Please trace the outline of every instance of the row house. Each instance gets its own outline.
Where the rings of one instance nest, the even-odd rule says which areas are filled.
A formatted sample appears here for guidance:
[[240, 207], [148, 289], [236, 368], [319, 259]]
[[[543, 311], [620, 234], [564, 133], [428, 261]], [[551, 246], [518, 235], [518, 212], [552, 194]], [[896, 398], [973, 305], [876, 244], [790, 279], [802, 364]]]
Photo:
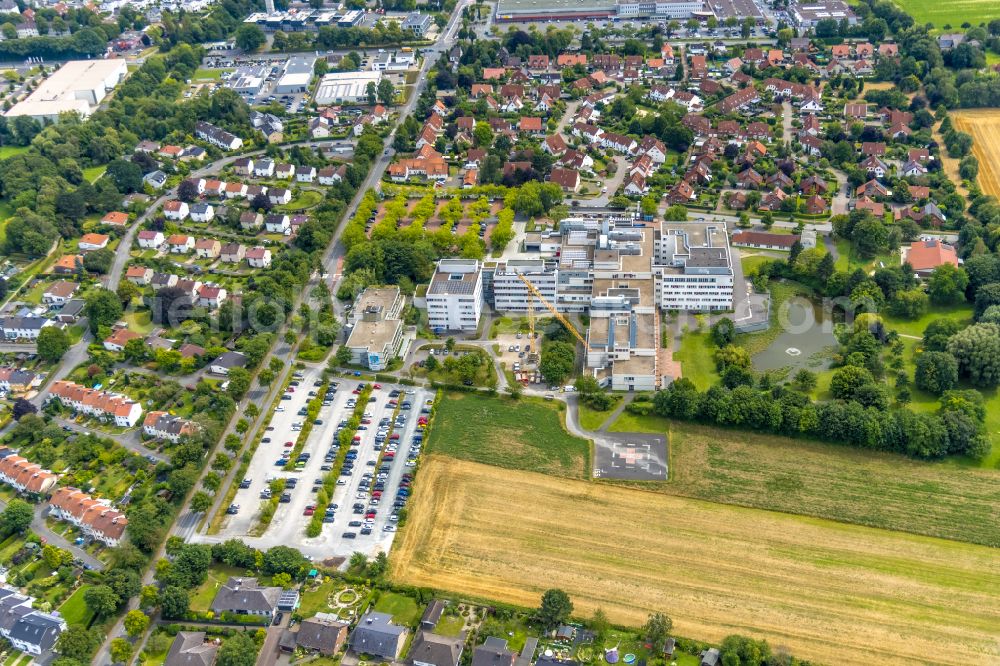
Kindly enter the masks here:
[[736, 92], [721, 100], [718, 105], [720, 111], [725, 114], [732, 113], [745, 107], [756, 103], [760, 101], [760, 95], [754, 86], [749, 86]]
[[41, 495], [47, 493], [57, 484], [59, 476], [14, 453], [10, 448], [0, 448], [0, 481], [14, 488], [19, 492]]
[[195, 136], [224, 150], [237, 150], [243, 146], [243, 141], [238, 137], [212, 124], [198, 120], [195, 125]]
[[54, 492], [49, 502], [49, 516], [55, 519], [71, 523], [77, 527], [85, 534], [111, 547], [117, 547], [123, 538], [128, 522], [126, 515], [114, 508], [107, 499], [96, 499], [76, 488], [67, 486], [60, 488]]
[[56, 398], [76, 412], [82, 413], [99, 418], [113, 420], [115, 424], [121, 427], [133, 427], [140, 419], [142, 412], [142, 408], [140, 404], [123, 395], [87, 388], [75, 383], [63, 380], [58, 380], [52, 386], [49, 393], [49, 399]]
[[191, 436], [199, 429], [195, 422], [170, 414], [164, 411], [150, 411], [143, 420], [143, 433], [147, 436], [176, 443], [182, 438]]
[[7, 316], [5, 317], [0, 317], [0, 331], [3, 335], [3, 338], [9, 341], [20, 340], [37, 340], [42, 329], [56, 324], [53, 320], [41, 317], [31, 316]]

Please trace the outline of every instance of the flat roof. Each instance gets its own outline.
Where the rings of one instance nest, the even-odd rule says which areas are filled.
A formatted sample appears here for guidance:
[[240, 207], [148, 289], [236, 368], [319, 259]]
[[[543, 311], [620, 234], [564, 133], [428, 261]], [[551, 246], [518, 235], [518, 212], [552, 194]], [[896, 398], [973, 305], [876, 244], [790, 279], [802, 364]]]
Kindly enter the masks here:
[[497, 15], [501, 16], [507, 14], [523, 14], [570, 13], [594, 11], [606, 11], [611, 12], [615, 10], [616, 0], [498, 0]]
[[324, 75], [319, 84], [315, 96], [316, 102], [321, 103], [352, 98], [359, 98], [366, 95], [367, 83], [372, 82], [378, 84], [382, 77], [382, 73], [377, 71], [360, 71], [356, 72], [335, 72]]
[[89, 98], [96, 92], [97, 103], [127, 74], [127, 64], [122, 58], [109, 60], [87, 60], [69, 61], [47, 78], [25, 99], [12, 107], [5, 115], [9, 116], [32, 115], [52, 115], [65, 111], [76, 111], [86, 115], [91, 109]]
[[398, 331], [403, 325], [402, 320], [395, 319], [387, 320], [383, 319], [378, 321], [368, 321], [360, 320], [354, 326], [346, 344], [352, 348], [365, 348], [371, 351], [381, 352], [394, 341]]

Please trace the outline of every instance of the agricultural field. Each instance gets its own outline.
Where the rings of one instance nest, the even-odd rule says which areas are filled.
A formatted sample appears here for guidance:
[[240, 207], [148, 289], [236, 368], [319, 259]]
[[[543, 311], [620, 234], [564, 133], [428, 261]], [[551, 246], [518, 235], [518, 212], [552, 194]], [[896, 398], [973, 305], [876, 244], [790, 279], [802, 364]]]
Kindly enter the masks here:
[[667, 483], [641, 486], [667, 494], [831, 519], [856, 524], [1000, 547], [1000, 473], [990, 470], [912, 460], [898, 455], [877, 453], [840, 446], [669, 421], [655, 417], [637, 417], [624, 413], [611, 430], [666, 432], [669, 427], [671, 478]]
[[[952, 111], [951, 116], [954, 127], [973, 136], [973, 151], [979, 163], [978, 182], [985, 194], [1000, 196], [1000, 114], [994, 109], [976, 109]], [[994, 16], [1000, 16], [1000, 11], [995, 3], [987, 3], [993, 10]], [[941, 7], [953, 8], [951, 4], [946, 4]]]
[[946, 2], [931, 0], [895, 0], [896, 4], [912, 16], [918, 25], [923, 25], [929, 22], [939, 31], [943, 30], [945, 25], [949, 25], [957, 31], [964, 32], [959, 26], [967, 22], [974, 26], [984, 23], [988, 23], [991, 19], [1000, 18], [1000, 9], [994, 0], [950, 0]]
[[517, 402], [469, 393], [451, 393], [438, 401], [427, 451], [462, 459], [513, 469], [527, 469], [570, 478], [584, 478], [588, 464], [590, 442], [567, 434], [563, 426], [562, 403], [523, 398]]
[[1000, 626], [1000, 565], [992, 548], [766, 511], [710, 503], [622, 487], [518, 471], [498, 473], [494, 467], [431, 455], [423, 465], [409, 520], [400, 533], [391, 563], [393, 580], [534, 607], [542, 591], [555, 586], [569, 592], [578, 615], [587, 616], [601, 606], [615, 624], [641, 625], [650, 611], [669, 612], [679, 635], [712, 641], [734, 632], [761, 637], [799, 657], [823, 663], [862, 664], [914, 661], [945, 664], [996, 663], [1000, 656], [995, 627]]

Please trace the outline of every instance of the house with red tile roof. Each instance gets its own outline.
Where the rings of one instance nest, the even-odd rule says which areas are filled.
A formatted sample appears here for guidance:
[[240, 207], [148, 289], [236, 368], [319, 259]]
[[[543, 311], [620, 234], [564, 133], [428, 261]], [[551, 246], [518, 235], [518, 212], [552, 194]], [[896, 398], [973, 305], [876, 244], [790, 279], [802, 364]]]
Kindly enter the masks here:
[[5, 483], [15, 488], [19, 492], [38, 494], [44, 494], [51, 490], [56, 484], [59, 476], [14, 453], [11, 449], [5, 447], [0, 450], [0, 482]]
[[76, 488], [67, 486], [60, 488], [54, 492], [49, 502], [50, 509], [49, 514], [52, 518], [70, 523], [80, 528], [82, 532], [111, 547], [119, 545], [129, 522], [125, 514], [114, 508], [107, 499], [96, 499]]
[[939, 266], [947, 263], [957, 267], [960, 263], [955, 248], [937, 239], [913, 241], [908, 248], [903, 247], [902, 260], [909, 263], [915, 273], [922, 277], [927, 277]]
[[66, 406], [75, 411], [99, 418], [113, 420], [115, 424], [121, 427], [133, 427], [139, 420], [142, 414], [142, 408], [140, 404], [125, 396], [95, 389], [87, 388], [76, 383], [63, 380], [58, 380], [51, 386], [48, 399], [57, 398]]

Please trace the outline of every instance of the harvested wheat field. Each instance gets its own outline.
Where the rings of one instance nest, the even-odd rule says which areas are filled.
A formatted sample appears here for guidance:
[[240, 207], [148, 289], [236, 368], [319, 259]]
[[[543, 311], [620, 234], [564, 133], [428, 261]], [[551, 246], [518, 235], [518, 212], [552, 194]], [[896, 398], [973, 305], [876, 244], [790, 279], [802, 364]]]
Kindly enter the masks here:
[[979, 163], [978, 182], [984, 193], [1000, 196], [1000, 109], [975, 109], [954, 111], [950, 113], [955, 128], [973, 136], [973, 152]]
[[505, 469], [433, 455], [422, 466], [408, 521], [398, 538], [391, 562], [394, 581], [534, 607], [545, 588], [560, 587], [572, 595], [577, 615], [586, 616], [601, 606], [614, 622], [639, 626], [654, 609], [671, 615], [678, 635], [714, 641], [734, 632], [763, 638], [801, 658], [829, 664], [913, 663], [978, 664], [1000, 663], [1000, 558], [996, 549], [760, 510], [711, 503], [604, 484]]

